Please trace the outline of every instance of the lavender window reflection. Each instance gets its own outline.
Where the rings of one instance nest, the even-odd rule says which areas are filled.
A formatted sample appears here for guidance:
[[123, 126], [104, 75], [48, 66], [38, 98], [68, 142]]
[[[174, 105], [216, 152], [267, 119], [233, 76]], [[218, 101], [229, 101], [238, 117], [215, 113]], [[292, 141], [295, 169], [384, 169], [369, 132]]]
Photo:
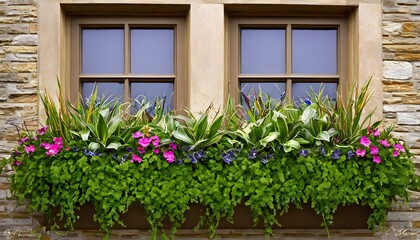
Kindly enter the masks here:
[[165, 112], [172, 110], [174, 108], [173, 97], [174, 87], [174, 83], [166, 83], [158, 82], [160, 83], [152, 82], [154, 83], [148, 82], [142, 82], [136, 83], [131, 83], [131, 99], [136, 100], [134, 106], [135, 110], [141, 108], [140, 104], [144, 100], [151, 103], [149, 111], [153, 111], [156, 104], [161, 104], [164, 108]]
[[[115, 82], [96, 82], [97, 89], [97, 102], [101, 99], [105, 99], [109, 100], [106, 102], [110, 102], [116, 100], [118, 100], [121, 104], [123, 101], [124, 89], [124, 85], [123, 83]], [[95, 82], [86, 82], [82, 83], [82, 96], [84, 101], [86, 102], [90, 100], [95, 86]]]
[[310, 93], [312, 88], [313, 92], [317, 94], [323, 89], [323, 91], [322, 95], [329, 98], [334, 102], [336, 101], [337, 95], [337, 83], [294, 83], [292, 86], [292, 91], [293, 101], [296, 102], [300, 102], [300, 100], [305, 100], [310, 98], [309, 92]]

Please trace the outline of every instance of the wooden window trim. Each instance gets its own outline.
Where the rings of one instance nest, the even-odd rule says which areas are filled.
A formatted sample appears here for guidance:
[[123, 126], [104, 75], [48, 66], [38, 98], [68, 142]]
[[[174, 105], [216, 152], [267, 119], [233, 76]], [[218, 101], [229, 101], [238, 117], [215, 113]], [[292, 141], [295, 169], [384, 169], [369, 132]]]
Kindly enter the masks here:
[[[185, 44], [186, 40], [186, 25], [184, 17], [121, 17], [115, 16], [109, 17], [97, 16], [99, 17], [72, 16], [71, 23], [71, 42], [70, 46], [71, 50], [70, 73], [70, 97], [71, 101], [75, 101], [79, 96], [81, 92], [81, 82], [96, 79], [103, 81], [110, 80], [124, 82], [124, 102], [129, 101], [130, 91], [129, 83], [133, 82], [151, 82], [157, 80], [156, 82], [174, 82], [174, 110], [181, 109], [186, 106], [187, 95], [186, 88], [186, 48]], [[152, 28], [173, 28], [175, 36], [174, 41], [174, 74], [130, 74], [130, 54], [129, 33], [131, 28], [139, 28], [137, 27]], [[81, 30], [85, 27], [94, 27], [107, 28], [118, 27], [124, 29], [124, 74], [81, 74]]]
[[[338, 96], [346, 97], [349, 64], [348, 66], [348, 23], [347, 18], [311, 18], [279, 17], [231, 17], [229, 23], [229, 32], [230, 36], [229, 41], [230, 69], [229, 78], [229, 92], [234, 98], [235, 103], [239, 103], [240, 93], [239, 91], [241, 82], [249, 82], [256, 79], [260, 82], [286, 82], [286, 94], [287, 99], [292, 99], [292, 82], [319, 82], [322, 78], [323, 82], [338, 82], [337, 92]], [[326, 75], [292, 74], [291, 53], [291, 36], [292, 26], [295, 28], [332, 28], [337, 29], [338, 38], [337, 45], [337, 74]], [[242, 27], [269, 28], [274, 28], [278, 27], [286, 29], [286, 70], [285, 74], [240, 74], [240, 31]]]

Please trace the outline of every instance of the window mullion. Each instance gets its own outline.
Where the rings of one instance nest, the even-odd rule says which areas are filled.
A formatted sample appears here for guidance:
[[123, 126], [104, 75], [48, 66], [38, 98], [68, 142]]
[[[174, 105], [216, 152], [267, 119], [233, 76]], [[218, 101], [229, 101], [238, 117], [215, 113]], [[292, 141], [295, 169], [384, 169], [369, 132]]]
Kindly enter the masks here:
[[[289, 76], [292, 74], [292, 29], [291, 24], [287, 24], [286, 31], [286, 75]], [[286, 82], [286, 98], [292, 100], [292, 79], [290, 78], [288, 78]]]
[[[129, 75], [130, 73], [130, 29], [128, 23], [124, 24], [124, 73], [125, 75]], [[129, 102], [130, 94], [130, 83], [128, 78], [125, 78], [124, 81], [124, 102]]]

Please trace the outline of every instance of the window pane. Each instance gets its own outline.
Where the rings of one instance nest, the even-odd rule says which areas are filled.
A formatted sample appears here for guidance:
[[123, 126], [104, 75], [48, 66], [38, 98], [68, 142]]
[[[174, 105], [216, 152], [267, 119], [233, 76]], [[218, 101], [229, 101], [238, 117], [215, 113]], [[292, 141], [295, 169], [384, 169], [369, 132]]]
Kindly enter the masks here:
[[[115, 82], [96, 82], [97, 88], [98, 86], [97, 99], [99, 100], [102, 98], [109, 98], [108, 102], [113, 100], [118, 99], [120, 103], [123, 102], [124, 89], [124, 85], [123, 83]], [[93, 82], [83, 82], [82, 85], [82, 96], [84, 101], [91, 98], [90, 97], [94, 89], [95, 83]]]
[[337, 74], [337, 30], [333, 29], [294, 29], [292, 32], [292, 69], [293, 73], [302, 74]]
[[173, 29], [133, 29], [131, 32], [131, 73], [138, 74], [174, 74], [174, 33]]
[[87, 74], [119, 74], [124, 73], [124, 34], [122, 29], [82, 29], [82, 73]]
[[294, 83], [292, 86], [292, 91], [293, 101], [300, 101], [300, 99], [304, 100], [309, 99], [309, 94], [311, 91], [311, 87], [314, 92], [318, 94], [321, 89], [323, 88], [323, 96], [326, 97], [328, 96], [331, 100], [335, 102], [336, 100], [337, 94], [336, 89], [337, 91], [337, 83]]
[[[142, 82], [143, 83], [131, 83], [131, 100], [137, 99], [141, 103], [144, 99], [151, 102], [151, 110], [157, 101], [164, 105], [164, 111], [168, 111], [173, 109], [173, 103], [174, 83], [154, 83], [156, 82], [150, 83], [151, 82], [146, 83]], [[140, 107], [139, 102], [134, 105], [138, 110]]]
[[[286, 83], [280, 82], [275, 83], [273, 82], [249, 82], [247, 83], [241, 83], [241, 92], [243, 93], [250, 98], [251, 101], [256, 98], [254, 96], [259, 94], [260, 92], [264, 92], [263, 97], [264, 97], [266, 101], [268, 96], [276, 102], [286, 95], [282, 94], [285, 93], [286, 89]], [[243, 97], [241, 96], [242, 101], [242, 105], [245, 106], [245, 103]]]
[[281, 74], [285, 73], [285, 30], [281, 29], [241, 29], [241, 73], [250, 74]]

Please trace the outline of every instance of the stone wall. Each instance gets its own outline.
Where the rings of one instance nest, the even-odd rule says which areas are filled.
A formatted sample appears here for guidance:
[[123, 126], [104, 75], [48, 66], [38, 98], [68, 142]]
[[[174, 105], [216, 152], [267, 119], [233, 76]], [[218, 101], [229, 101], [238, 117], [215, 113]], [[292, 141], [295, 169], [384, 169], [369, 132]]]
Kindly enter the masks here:
[[[0, 0], [0, 159], [9, 154], [16, 142], [17, 136], [17, 128], [22, 129], [24, 122], [28, 129], [32, 129], [37, 126], [37, 56], [37, 9], [36, 2], [32, 0]], [[11, 198], [11, 194], [9, 190], [9, 182], [7, 177], [8, 173], [3, 173], [0, 177], [0, 234], [8, 229], [17, 230], [37, 229], [37, 222], [31, 218], [25, 210], [24, 206], [17, 207], [17, 201]]]
[[[37, 127], [37, 60], [38, 56], [37, 41], [37, 7], [36, 0], [0, 0], [0, 158], [9, 154], [17, 139], [17, 128], [21, 128], [24, 124], [30, 129]], [[420, 167], [420, 11], [420, 2], [416, 0], [383, 0], [383, 48], [384, 70], [383, 74], [384, 104], [383, 110], [386, 123], [395, 124], [395, 133], [403, 139], [416, 155], [415, 162]], [[396, 205], [389, 214], [389, 227], [393, 227], [394, 231], [372, 235], [364, 230], [332, 231], [332, 238], [339, 238], [346, 237], [356, 239], [397, 239], [401, 230], [409, 229], [408, 234], [420, 231], [420, 194], [413, 193], [411, 204], [402, 206]], [[39, 224], [25, 212], [25, 206], [16, 207], [16, 200], [12, 199], [9, 189], [8, 172], [0, 176], [0, 239], [5, 236], [20, 238], [16, 235], [1, 234], [8, 229], [15, 233], [25, 233], [31, 229], [39, 231]], [[317, 238], [322, 239], [326, 237], [324, 231], [315, 230], [280, 230], [275, 232], [273, 239]], [[246, 231], [224, 230], [220, 232], [221, 239], [262, 239], [262, 233], [254, 230]], [[150, 232], [133, 231], [114, 231], [113, 239], [148, 239]], [[101, 234], [97, 232], [81, 231], [72, 233], [64, 239], [100, 239]], [[195, 233], [183, 230], [179, 232], [177, 239], [208, 239], [203, 232]], [[55, 233], [50, 233], [44, 237], [54, 239], [61, 238]]]
[[383, 57], [384, 61], [383, 78], [384, 103], [383, 108], [385, 123], [395, 125], [395, 134], [405, 140], [408, 146], [416, 156], [414, 162], [420, 167], [420, 2], [417, 0], [384, 0], [383, 7]]

